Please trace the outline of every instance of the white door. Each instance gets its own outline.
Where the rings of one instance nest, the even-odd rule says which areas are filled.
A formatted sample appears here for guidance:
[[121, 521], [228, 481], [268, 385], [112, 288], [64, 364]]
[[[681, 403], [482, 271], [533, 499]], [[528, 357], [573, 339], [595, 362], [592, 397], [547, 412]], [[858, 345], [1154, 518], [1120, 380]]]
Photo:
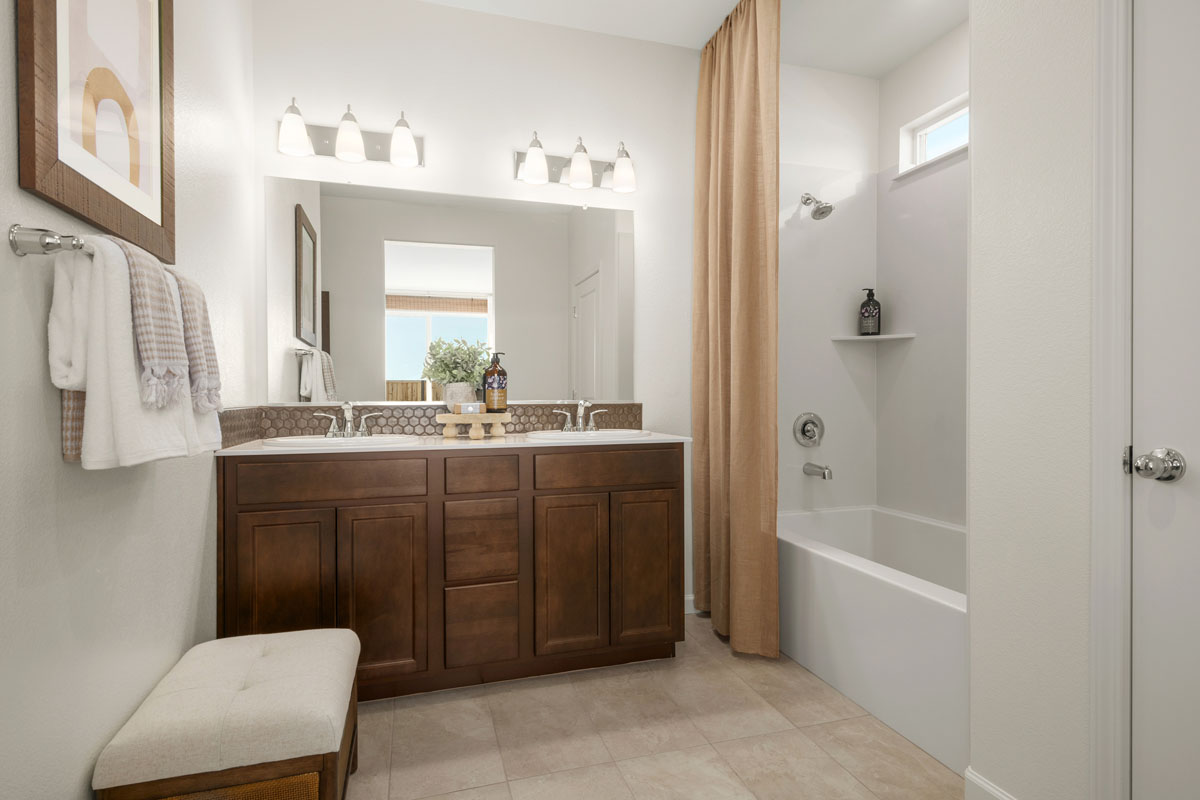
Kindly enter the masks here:
[[1150, 459], [1132, 480], [1132, 783], [1134, 800], [1200, 799], [1200, 584], [1200, 292], [1200, 98], [1200, 51], [1195, 42], [1200, 29], [1200, 3], [1195, 0], [1134, 0], [1133, 383], [1132, 447], [1135, 458], [1161, 448], [1175, 449], [1193, 462], [1185, 476], [1175, 482], [1153, 479], [1162, 464]]
[[572, 340], [573, 344], [572, 361], [572, 399], [594, 401], [600, 383], [598, 350], [599, 330], [599, 272], [594, 274], [572, 287]]

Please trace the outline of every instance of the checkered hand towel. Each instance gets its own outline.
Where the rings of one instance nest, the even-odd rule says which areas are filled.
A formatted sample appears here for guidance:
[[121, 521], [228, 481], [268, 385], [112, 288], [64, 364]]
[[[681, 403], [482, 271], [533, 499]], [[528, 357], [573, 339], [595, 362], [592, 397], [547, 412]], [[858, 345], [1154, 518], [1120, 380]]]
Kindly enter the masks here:
[[328, 352], [320, 350], [317, 357], [320, 359], [322, 378], [326, 396], [325, 400], [338, 400], [333, 364], [331, 356]]
[[133, 333], [142, 367], [141, 382], [141, 403], [148, 408], [164, 408], [177, 402], [188, 387], [188, 358], [183, 329], [180, 323], [165, 270], [157, 258], [135, 245], [114, 237], [109, 237], [124, 253], [129, 267]]
[[221, 411], [221, 384], [216, 352], [206, 301], [203, 292], [197, 284], [179, 274], [176, 270], [169, 270], [178, 282], [183, 320], [183, 333], [190, 377], [193, 409], [198, 412]]

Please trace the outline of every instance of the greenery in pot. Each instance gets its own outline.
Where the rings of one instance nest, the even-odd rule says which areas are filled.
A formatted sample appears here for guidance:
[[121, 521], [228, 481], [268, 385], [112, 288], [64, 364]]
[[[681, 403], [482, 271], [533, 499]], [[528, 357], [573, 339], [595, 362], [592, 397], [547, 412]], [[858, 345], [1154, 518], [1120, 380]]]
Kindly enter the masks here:
[[481, 387], [484, 373], [489, 363], [488, 349], [485, 343], [470, 344], [464, 339], [447, 340], [440, 338], [431, 342], [426, 359], [422, 377], [435, 383], [446, 385], [453, 383], [466, 383], [475, 388]]

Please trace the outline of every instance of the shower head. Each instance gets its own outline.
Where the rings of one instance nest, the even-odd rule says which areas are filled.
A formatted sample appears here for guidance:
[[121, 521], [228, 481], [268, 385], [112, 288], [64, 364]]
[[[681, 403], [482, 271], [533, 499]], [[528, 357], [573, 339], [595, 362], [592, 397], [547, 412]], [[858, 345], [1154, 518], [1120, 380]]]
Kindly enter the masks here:
[[825, 219], [833, 213], [834, 209], [834, 205], [819, 200], [809, 193], [804, 193], [801, 198], [801, 204], [805, 206], [814, 206], [811, 214], [812, 220], [819, 221]]

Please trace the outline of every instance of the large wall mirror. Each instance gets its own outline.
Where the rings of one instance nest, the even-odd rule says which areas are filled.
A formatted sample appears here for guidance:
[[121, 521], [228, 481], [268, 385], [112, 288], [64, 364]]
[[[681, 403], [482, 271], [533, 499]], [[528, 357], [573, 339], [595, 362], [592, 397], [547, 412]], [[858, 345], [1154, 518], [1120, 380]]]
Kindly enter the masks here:
[[[518, 201], [477, 198], [268, 177], [265, 189], [267, 282], [267, 365], [270, 402], [300, 402], [300, 373], [312, 350], [327, 349], [335, 371], [338, 399], [359, 402], [437, 402], [442, 388], [421, 376], [431, 342], [462, 340], [500, 353], [509, 377], [509, 402], [632, 401], [633, 212]], [[315, 347], [294, 337], [295, 208], [299, 206], [314, 231], [319, 250], [316, 269], [319, 304]]]

